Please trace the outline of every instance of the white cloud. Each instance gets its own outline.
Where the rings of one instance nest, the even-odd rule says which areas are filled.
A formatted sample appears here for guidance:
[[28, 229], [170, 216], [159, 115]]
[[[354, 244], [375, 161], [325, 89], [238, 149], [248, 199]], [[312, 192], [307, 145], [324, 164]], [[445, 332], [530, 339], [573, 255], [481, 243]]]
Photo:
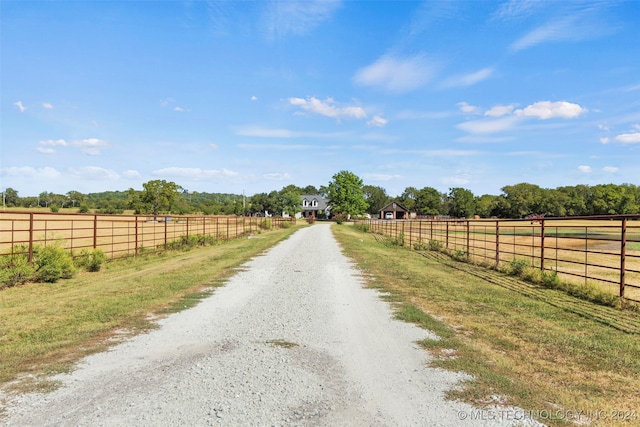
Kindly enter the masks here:
[[584, 165], [580, 165], [579, 167], [578, 165], [578, 170], [579, 170], [584, 173], [588, 173], [592, 172], [592, 168], [589, 166]]
[[79, 141], [74, 141], [73, 145], [80, 148], [82, 152], [88, 155], [98, 155], [101, 153], [101, 149], [104, 148], [109, 147], [109, 144], [105, 141], [95, 138], [90, 138]]
[[433, 63], [429, 63], [424, 56], [416, 56], [409, 58], [396, 58], [389, 56], [383, 56], [374, 63], [357, 71], [353, 79], [358, 85], [377, 87], [389, 92], [398, 93], [408, 92], [419, 88], [425, 85], [435, 76], [438, 66]]
[[449, 186], [453, 185], [456, 186], [460, 186], [468, 184], [470, 181], [470, 179], [463, 177], [455, 176], [451, 176], [453, 177], [444, 177], [440, 180], [442, 184]]
[[44, 146], [66, 146], [70, 145], [63, 139], [53, 140], [49, 139], [51, 140], [44, 140], [39, 142], [39, 145]]
[[267, 173], [262, 175], [263, 178], [269, 180], [280, 181], [289, 180], [293, 177], [288, 173]]
[[458, 124], [457, 128], [473, 134], [485, 134], [506, 131], [512, 129], [519, 120], [513, 116], [508, 116], [497, 119], [485, 119], [469, 121]]
[[127, 179], [138, 179], [142, 177], [142, 175], [136, 170], [127, 170], [123, 172], [122, 171], [122, 176]]
[[496, 105], [484, 113], [484, 116], [495, 117], [499, 117], [507, 115], [512, 113], [515, 106], [511, 105]]
[[175, 102], [175, 99], [169, 97], [160, 101], [160, 105], [163, 107], [165, 107]]
[[253, 96], [249, 99], [251, 99], [251, 101], [255, 101], [259, 98], [255, 97], [257, 96]]
[[213, 143], [212, 143], [208, 145], [209, 148], [215, 150], [216, 150], [220, 147], [217, 144]]
[[380, 116], [374, 116], [371, 120], [367, 122], [367, 125], [374, 127], [384, 127], [388, 122], [389, 121], [385, 119]]
[[473, 73], [462, 75], [454, 76], [445, 80], [441, 85], [446, 88], [453, 87], [466, 87], [474, 85], [488, 78], [493, 74], [494, 70], [493, 68], [485, 68], [480, 70]]
[[552, 118], [574, 118], [586, 112], [586, 109], [577, 104], [564, 101], [555, 102], [547, 101], [540, 101], [521, 109], [515, 111], [515, 115], [522, 117], [536, 117], [539, 119], [544, 120]]
[[56, 153], [56, 150], [52, 148], [37, 147], [37, 151], [44, 154], [51, 154]]
[[545, 3], [540, 0], [510, 0], [501, 4], [495, 14], [496, 18], [504, 20], [518, 20], [529, 16], [541, 6], [544, 7]]
[[177, 112], [181, 112], [185, 111], [182, 107], [176, 106], [173, 110]]
[[49, 167], [38, 168], [34, 168], [29, 166], [25, 166], [21, 167], [16, 167], [0, 168], [0, 175], [5, 176], [24, 178], [34, 178], [40, 180], [48, 180], [56, 178], [62, 175], [56, 169]]
[[610, 142], [610, 138], [608, 137], [603, 137], [599, 139], [602, 144], [608, 144]]
[[629, 133], [621, 134], [615, 137], [615, 139], [623, 144], [631, 144], [640, 143], [640, 132], [635, 132], [637, 133]]
[[[270, 150], [287, 151], [308, 150], [317, 149], [317, 146], [300, 144], [238, 144], [237, 147], [242, 149], [255, 150]], [[323, 146], [322, 149], [326, 149], [330, 147]]]
[[96, 181], [114, 181], [120, 178], [119, 174], [112, 170], [99, 167], [91, 166], [85, 166], [87, 167], [73, 168], [69, 168], [69, 172], [73, 175], [78, 179]]
[[332, 98], [327, 98], [324, 102], [314, 97], [311, 97], [306, 99], [298, 98], [288, 98], [291, 105], [297, 106], [306, 111], [317, 114], [338, 119], [343, 118], [350, 118], [363, 119], [367, 117], [367, 115], [364, 109], [356, 106], [338, 107]]
[[480, 108], [476, 106], [471, 105], [466, 102], [461, 102], [457, 104], [456, 104], [462, 112], [469, 114], [480, 114]]
[[602, 168], [603, 171], [609, 173], [613, 173], [618, 172], [619, 168], [617, 167], [607, 166]]
[[27, 108], [23, 105], [21, 101], [18, 101], [13, 104], [14, 105], [18, 108], [20, 112], [24, 112]]
[[214, 169], [188, 168], [173, 167], [156, 170], [151, 173], [155, 176], [172, 177], [198, 181], [204, 181], [222, 178], [236, 177], [239, 173], [226, 169], [218, 170]]
[[45, 109], [53, 109], [53, 105], [50, 103], [44, 102], [43, 104], [42, 102], [42, 107]]

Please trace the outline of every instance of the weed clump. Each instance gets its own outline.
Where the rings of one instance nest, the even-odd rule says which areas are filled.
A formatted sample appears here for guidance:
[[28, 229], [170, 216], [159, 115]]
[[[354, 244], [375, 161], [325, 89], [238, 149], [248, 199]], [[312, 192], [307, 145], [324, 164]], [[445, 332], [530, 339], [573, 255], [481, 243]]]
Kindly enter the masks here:
[[76, 270], [72, 256], [63, 248], [57, 245], [49, 245], [47, 246], [39, 247], [34, 251], [35, 281], [40, 282], [54, 283], [63, 278], [71, 278], [75, 274]]
[[20, 285], [32, 280], [35, 270], [33, 266], [29, 263], [28, 256], [26, 252], [27, 248], [22, 246], [18, 246], [14, 248], [14, 255], [0, 257], [0, 290], [4, 287], [10, 287]]
[[103, 250], [95, 248], [91, 251], [84, 249], [81, 251], [79, 256], [75, 260], [75, 264], [77, 268], [83, 269], [90, 272], [96, 272], [100, 270], [103, 263], [106, 262], [107, 257]]

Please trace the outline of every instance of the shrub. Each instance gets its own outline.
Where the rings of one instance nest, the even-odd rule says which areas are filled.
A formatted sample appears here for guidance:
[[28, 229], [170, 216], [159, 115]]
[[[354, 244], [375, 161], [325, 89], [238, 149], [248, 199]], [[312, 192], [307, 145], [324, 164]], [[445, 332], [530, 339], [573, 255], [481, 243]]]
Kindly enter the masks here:
[[455, 249], [457, 250], [453, 251], [451, 255], [452, 257], [453, 258], [458, 261], [465, 261], [466, 259], [466, 253], [464, 250], [460, 249]]
[[273, 224], [271, 219], [267, 218], [268, 219], [264, 219], [260, 224], [260, 228], [264, 230], [270, 230], [273, 228]]
[[79, 257], [75, 258], [75, 265], [79, 268], [83, 269], [90, 272], [96, 272], [100, 270], [102, 265], [106, 260], [106, 254], [100, 249], [95, 248], [91, 251], [84, 249], [80, 253]]
[[79, 213], [88, 213], [89, 211], [89, 207], [85, 204], [81, 204], [79, 208]]
[[354, 225], [354, 228], [363, 232], [366, 233], [370, 231], [370, 225], [364, 222], [359, 222]]
[[53, 204], [50, 207], [50, 211], [53, 212], [59, 212], [60, 208], [57, 205]]
[[314, 224], [316, 220], [315, 216], [313, 215], [311, 215], [307, 217], [306, 220], [308, 224]]
[[37, 248], [34, 252], [35, 276], [35, 280], [39, 282], [46, 282], [53, 283], [62, 278], [71, 278], [75, 273], [75, 268], [72, 256], [63, 248], [57, 245], [50, 245]]
[[435, 240], [429, 240], [428, 244], [429, 250], [436, 251], [440, 251], [442, 250], [444, 245], [443, 244], [441, 241]]
[[509, 269], [508, 273], [511, 275], [516, 276], [522, 276], [529, 263], [527, 260], [523, 259], [514, 258], [510, 263], [509, 265]]
[[339, 213], [334, 216], [334, 219], [337, 224], [341, 224], [347, 221], [347, 216], [344, 214]]
[[4, 256], [0, 257], [0, 289], [4, 287], [10, 287], [23, 284], [28, 281], [33, 279], [35, 269], [29, 262], [27, 253], [22, 253], [26, 248], [19, 246], [15, 248], [16, 255]]
[[421, 241], [417, 241], [419, 242], [414, 242], [413, 246], [414, 250], [419, 251], [424, 251], [428, 249], [428, 245]]
[[281, 223], [281, 228], [283, 229], [287, 229], [291, 227], [292, 225], [293, 224], [289, 221], [284, 221], [282, 222]]

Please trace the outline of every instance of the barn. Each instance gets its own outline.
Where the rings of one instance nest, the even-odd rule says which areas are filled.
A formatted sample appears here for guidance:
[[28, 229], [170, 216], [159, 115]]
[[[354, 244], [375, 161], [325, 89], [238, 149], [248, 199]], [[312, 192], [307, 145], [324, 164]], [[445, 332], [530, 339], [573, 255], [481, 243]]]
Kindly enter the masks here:
[[409, 219], [409, 211], [405, 207], [400, 204], [396, 202], [392, 202], [384, 206], [380, 211], [380, 219]]

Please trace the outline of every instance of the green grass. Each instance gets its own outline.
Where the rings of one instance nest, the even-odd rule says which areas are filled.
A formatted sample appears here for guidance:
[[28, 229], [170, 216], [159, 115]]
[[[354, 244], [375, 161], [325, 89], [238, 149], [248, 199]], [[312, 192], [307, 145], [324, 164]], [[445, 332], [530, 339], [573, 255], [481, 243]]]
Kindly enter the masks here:
[[[259, 239], [238, 239], [220, 245], [184, 251], [155, 254], [107, 263], [100, 272], [83, 273], [74, 278], [50, 284], [28, 284], [0, 291], [0, 386], [12, 382], [9, 388], [17, 391], [47, 389], [51, 386], [43, 375], [67, 371], [82, 357], [104, 349], [114, 343], [113, 336], [125, 337], [155, 328], [154, 318], [191, 307], [209, 295], [231, 275], [235, 273], [235, 268], [289, 236], [300, 227], [262, 233]], [[36, 382], [29, 374], [38, 377]]]
[[[474, 378], [448, 393], [448, 398], [463, 400], [480, 407], [493, 403], [493, 397], [499, 395], [506, 404], [516, 405], [530, 411], [584, 410], [604, 409], [637, 410], [640, 386], [640, 314], [627, 310], [619, 310], [580, 300], [556, 289], [550, 289], [474, 265], [454, 261], [445, 255], [433, 251], [419, 252], [388, 246], [377, 242], [372, 234], [366, 234], [345, 226], [335, 226], [334, 232], [345, 251], [367, 275], [370, 286], [387, 292], [399, 318], [433, 331], [441, 339], [420, 341], [421, 345], [433, 355], [432, 366], [469, 373]], [[550, 425], [568, 425], [567, 420], [539, 420]], [[591, 426], [628, 424], [593, 420]]]

